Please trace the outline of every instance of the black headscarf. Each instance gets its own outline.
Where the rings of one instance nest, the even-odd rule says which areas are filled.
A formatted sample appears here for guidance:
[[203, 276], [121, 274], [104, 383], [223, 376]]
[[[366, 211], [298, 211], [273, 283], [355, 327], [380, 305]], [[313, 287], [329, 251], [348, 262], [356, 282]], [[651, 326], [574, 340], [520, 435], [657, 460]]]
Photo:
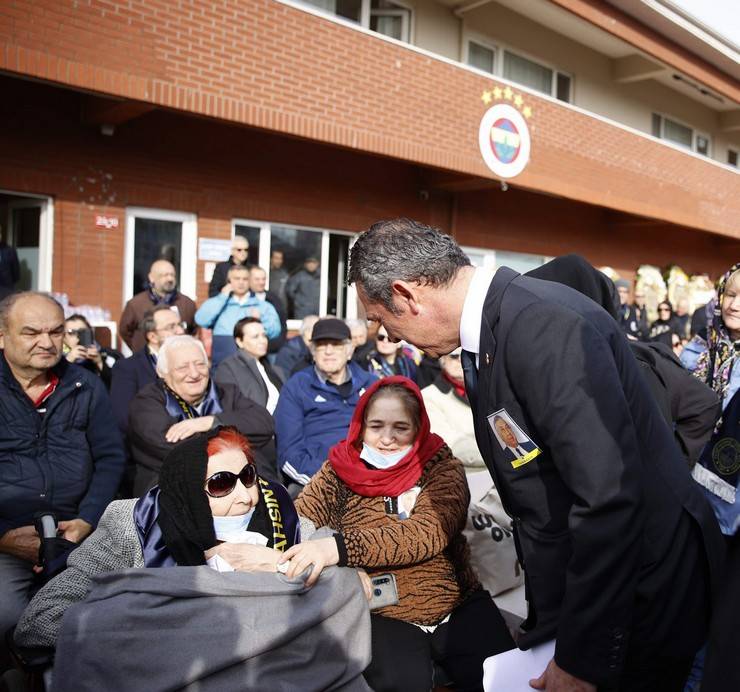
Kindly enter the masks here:
[[205, 565], [204, 551], [217, 544], [209, 501], [203, 489], [208, 463], [207, 444], [217, 433], [218, 428], [205, 433], [194, 435], [176, 445], [165, 457], [159, 477], [160, 497], [160, 512], [158, 520], [165, 542], [177, 564], [181, 566]]
[[573, 288], [597, 303], [607, 311], [616, 320], [618, 315], [617, 310], [619, 299], [614, 282], [579, 255], [575, 254], [570, 254], [556, 258], [541, 266], [527, 272], [526, 275], [535, 278], [560, 283]]
[[[161, 529], [166, 545], [179, 566], [192, 566], [205, 564], [204, 552], [217, 544], [210, 505], [204, 487], [208, 461], [207, 447], [210, 440], [217, 435], [221, 428], [216, 428], [208, 432], [195, 435], [176, 445], [165, 458], [159, 477], [160, 497], [160, 513], [157, 521]], [[262, 482], [257, 482], [259, 498], [247, 530], [261, 533], [268, 539], [267, 547], [274, 547], [274, 527], [263, 495]]]

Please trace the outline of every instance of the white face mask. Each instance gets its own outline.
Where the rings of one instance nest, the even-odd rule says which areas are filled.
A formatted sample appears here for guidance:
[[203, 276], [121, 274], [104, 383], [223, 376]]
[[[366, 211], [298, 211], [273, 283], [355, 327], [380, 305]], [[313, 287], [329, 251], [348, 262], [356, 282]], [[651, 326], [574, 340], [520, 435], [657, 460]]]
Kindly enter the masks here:
[[376, 468], [381, 469], [387, 469], [393, 467], [407, 455], [411, 448], [411, 445], [396, 452], [384, 454], [363, 442], [363, 448], [360, 454], [360, 458]]
[[248, 514], [231, 516], [213, 516], [213, 521], [215, 533], [218, 540], [228, 542], [234, 534], [238, 534], [246, 531], [250, 521], [254, 512], [254, 508], [247, 513]]

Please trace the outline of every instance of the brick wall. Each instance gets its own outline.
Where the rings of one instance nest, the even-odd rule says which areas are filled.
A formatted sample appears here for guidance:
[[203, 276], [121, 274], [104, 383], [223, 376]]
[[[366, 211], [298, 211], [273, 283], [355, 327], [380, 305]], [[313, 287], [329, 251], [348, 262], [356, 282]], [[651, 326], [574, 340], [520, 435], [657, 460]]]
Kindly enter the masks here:
[[[610, 264], [626, 274], [646, 260], [662, 266], [676, 261], [688, 271], [707, 271], [717, 276], [740, 251], [740, 242], [714, 234], [627, 217], [602, 208], [512, 188], [453, 193], [428, 187], [428, 170], [412, 164], [175, 113], [155, 111], [120, 126], [112, 137], [103, 136], [97, 127], [81, 121], [82, 93], [0, 76], [0, 143], [4, 158], [0, 171], [0, 189], [53, 196], [55, 221], [53, 272], [53, 290], [66, 292], [74, 303], [102, 304], [117, 317], [122, 305], [125, 207], [149, 207], [197, 214], [199, 236], [228, 239], [233, 217], [358, 232], [379, 219], [406, 215], [455, 233], [460, 244], [549, 255], [578, 251], [596, 264]], [[96, 213], [119, 217], [119, 229], [105, 230], [94, 227]], [[204, 263], [198, 261], [198, 300], [205, 299]]]
[[[18, 0], [0, 5], [0, 69], [91, 91], [118, 96], [482, 178], [491, 178], [477, 151], [477, 126], [485, 109], [479, 97], [495, 83], [467, 71], [271, 0], [224, 0], [216, 5], [205, 0], [171, 3], [164, 0]], [[525, 102], [532, 106], [533, 149], [529, 168], [515, 181], [516, 186], [740, 238], [740, 175], [544, 99], [524, 94]]]

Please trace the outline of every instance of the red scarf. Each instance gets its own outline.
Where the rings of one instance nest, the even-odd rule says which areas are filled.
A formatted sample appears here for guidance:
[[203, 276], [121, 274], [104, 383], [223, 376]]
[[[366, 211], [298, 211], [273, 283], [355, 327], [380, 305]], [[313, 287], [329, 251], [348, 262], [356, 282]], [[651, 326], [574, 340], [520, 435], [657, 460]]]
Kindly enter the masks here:
[[[329, 462], [339, 478], [356, 494], [367, 497], [397, 497], [414, 486], [421, 476], [425, 465], [445, 444], [443, 439], [430, 431], [430, 425], [420, 390], [412, 380], [402, 376], [391, 376], [375, 382], [370, 386], [359, 400], [349, 427], [347, 438], [331, 448], [329, 454]], [[368, 468], [360, 457], [365, 413], [369, 401], [378, 388], [392, 384], [401, 385], [412, 392], [420, 403], [420, 428], [409, 452], [392, 468], [381, 470]]]
[[453, 378], [449, 376], [446, 372], [442, 371], [442, 375], [443, 379], [447, 381], [451, 385], [455, 392], [458, 396], [466, 401], [468, 401], [465, 389], [464, 382]]

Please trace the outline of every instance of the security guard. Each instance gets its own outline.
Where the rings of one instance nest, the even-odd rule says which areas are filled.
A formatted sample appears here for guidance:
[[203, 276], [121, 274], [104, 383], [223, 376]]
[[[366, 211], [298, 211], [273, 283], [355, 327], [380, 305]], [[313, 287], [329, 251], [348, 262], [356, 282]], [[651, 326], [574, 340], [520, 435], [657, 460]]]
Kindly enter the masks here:
[[[693, 481], [616, 322], [596, 303], [567, 286], [525, 277], [503, 266], [495, 274], [473, 266], [453, 239], [415, 221], [403, 219], [376, 224], [358, 238], [351, 252], [349, 280], [355, 282], [369, 319], [383, 323], [391, 338], [406, 339], [432, 356], [444, 355], [461, 344], [478, 445], [515, 528], [519, 556], [525, 571], [529, 612], [519, 644], [522, 649], [555, 638], [555, 656], [534, 686], [546, 690], [682, 690], [695, 653], [706, 639], [710, 589], [719, 574], [724, 550], [714, 516]], [[518, 458], [506, 453], [514, 442], [499, 422], [503, 420], [520, 448], [533, 450]]]

